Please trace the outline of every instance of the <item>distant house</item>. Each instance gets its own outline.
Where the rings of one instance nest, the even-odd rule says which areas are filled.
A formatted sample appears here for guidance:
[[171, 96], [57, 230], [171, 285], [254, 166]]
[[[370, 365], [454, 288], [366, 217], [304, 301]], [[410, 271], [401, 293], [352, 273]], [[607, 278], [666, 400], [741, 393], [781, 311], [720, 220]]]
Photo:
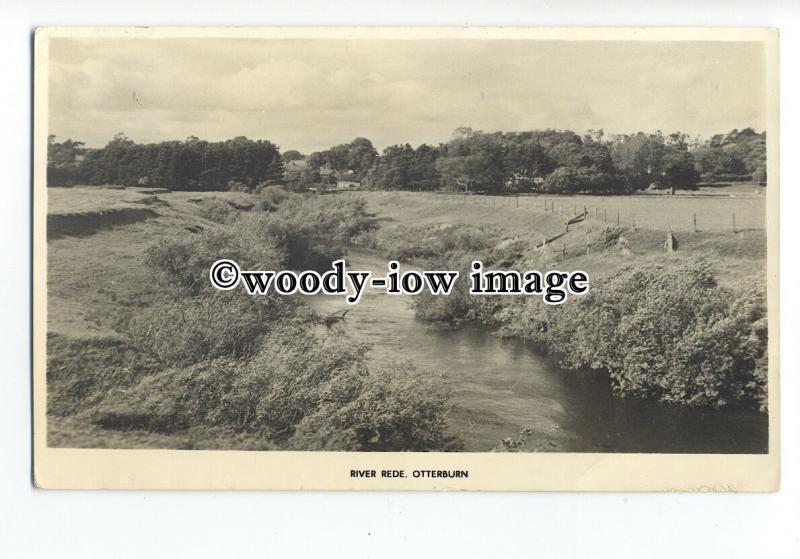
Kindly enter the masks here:
[[505, 186], [511, 188], [517, 188], [521, 186], [534, 190], [539, 189], [544, 182], [544, 178], [540, 177], [531, 177], [526, 174], [520, 173], [514, 173], [510, 178], [505, 181]]
[[359, 180], [357, 180], [357, 176], [351, 169], [346, 171], [342, 171], [337, 174], [337, 180], [336, 184], [338, 190], [344, 190], [355, 189], [360, 188], [361, 184]]
[[361, 184], [359, 181], [345, 180], [337, 180], [337, 190], [347, 190], [360, 188]]

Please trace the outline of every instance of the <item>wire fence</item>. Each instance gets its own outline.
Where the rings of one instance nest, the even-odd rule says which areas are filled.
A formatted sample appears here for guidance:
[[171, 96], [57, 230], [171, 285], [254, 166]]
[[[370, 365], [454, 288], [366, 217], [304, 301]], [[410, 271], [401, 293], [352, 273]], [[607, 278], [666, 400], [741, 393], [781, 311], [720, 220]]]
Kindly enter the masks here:
[[472, 195], [460, 193], [425, 192], [403, 192], [404, 195], [426, 197], [432, 199], [447, 197], [448, 201], [490, 208], [512, 208], [524, 211], [551, 215], [566, 221], [579, 215], [585, 216], [586, 221], [607, 226], [618, 226], [624, 228], [682, 232], [725, 232], [734, 233], [749, 230], [763, 230], [766, 226], [766, 202], [763, 194], [727, 196], [721, 195], [651, 195], [645, 194], [622, 196], [557, 196], [535, 195], [500, 196], [494, 195]]

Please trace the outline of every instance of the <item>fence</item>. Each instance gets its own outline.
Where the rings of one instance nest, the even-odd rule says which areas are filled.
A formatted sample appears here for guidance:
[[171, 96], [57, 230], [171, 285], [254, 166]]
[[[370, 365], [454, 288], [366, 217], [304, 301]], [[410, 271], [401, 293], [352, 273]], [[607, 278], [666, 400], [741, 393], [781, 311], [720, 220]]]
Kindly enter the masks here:
[[624, 196], [556, 196], [534, 195], [503, 196], [489, 195], [471, 195], [460, 193], [420, 192], [404, 192], [403, 195], [436, 198], [446, 197], [450, 201], [476, 206], [502, 208], [511, 207], [520, 210], [554, 215], [566, 221], [570, 218], [585, 213], [587, 220], [594, 223], [636, 229], [683, 232], [736, 232], [765, 229], [766, 207], [764, 196], [685, 195], [679, 196], [645, 194]]

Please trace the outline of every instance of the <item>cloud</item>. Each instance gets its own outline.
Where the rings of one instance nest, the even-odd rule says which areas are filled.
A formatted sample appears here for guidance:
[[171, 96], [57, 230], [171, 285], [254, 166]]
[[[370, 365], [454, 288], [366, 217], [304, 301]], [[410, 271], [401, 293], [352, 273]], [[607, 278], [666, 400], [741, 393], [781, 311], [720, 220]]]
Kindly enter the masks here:
[[453, 128], [464, 125], [486, 130], [516, 130], [545, 127], [574, 129], [601, 128], [614, 132], [662, 129], [705, 134], [748, 126], [764, 129], [764, 53], [757, 43], [602, 43], [506, 41], [440, 41], [159, 39], [78, 40], [56, 39], [51, 46], [50, 89], [51, 131], [58, 136], [82, 139], [90, 145], [102, 145], [119, 130], [142, 142], [197, 136], [218, 140], [239, 135], [270, 139], [284, 147], [310, 151], [366, 135], [379, 147], [394, 143], [434, 143], [446, 140]]

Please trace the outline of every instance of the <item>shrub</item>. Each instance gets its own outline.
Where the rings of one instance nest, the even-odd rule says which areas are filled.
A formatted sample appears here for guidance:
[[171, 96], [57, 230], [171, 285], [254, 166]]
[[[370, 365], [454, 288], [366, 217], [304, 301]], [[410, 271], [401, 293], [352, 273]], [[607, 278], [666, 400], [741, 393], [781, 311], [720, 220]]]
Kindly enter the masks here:
[[436, 450], [452, 443], [443, 431], [449, 393], [440, 383], [405, 366], [389, 367], [371, 373], [365, 363], [366, 345], [336, 338], [311, 334], [296, 324], [286, 323], [268, 333], [258, 354], [247, 363], [224, 358], [200, 362], [184, 368], [172, 368], [145, 378], [132, 389], [112, 394], [95, 409], [92, 419], [99, 426], [116, 429], [140, 429], [168, 433], [199, 425], [232, 428], [240, 432], [256, 433], [283, 448], [341, 450]]
[[122, 389], [132, 385], [143, 376], [156, 370], [158, 363], [150, 354], [141, 352], [123, 340], [115, 337], [103, 337], [83, 339], [73, 339], [50, 333], [47, 340], [47, 409], [49, 415], [60, 416], [69, 416], [92, 405], [103, 397], [112, 389]]
[[160, 433], [171, 433], [200, 425], [219, 425], [224, 423], [222, 400], [236, 376], [237, 362], [225, 359], [198, 362], [186, 368], [172, 368], [144, 378], [135, 387], [125, 390], [112, 390], [90, 413], [92, 422], [106, 429], [125, 430], [142, 430]]
[[215, 197], [203, 200], [200, 204], [199, 215], [211, 221], [222, 224], [231, 222], [237, 215], [239, 211], [226, 202]]
[[252, 260], [252, 253], [255, 247], [247, 247], [231, 231], [224, 229], [206, 230], [200, 234], [194, 234], [187, 232], [179, 232], [159, 240], [145, 251], [144, 263], [156, 272], [159, 280], [190, 295], [197, 295], [202, 288], [208, 285], [208, 277], [210, 266], [219, 258], [228, 258], [244, 264]]
[[290, 194], [282, 187], [273, 185], [269, 185], [263, 187], [260, 191], [260, 195], [263, 200], [265, 200], [277, 208]]
[[335, 398], [328, 399], [299, 423], [290, 442], [291, 447], [309, 450], [409, 451], [444, 450], [453, 442], [445, 433], [445, 415], [448, 408], [449, 391], [440, 383], [426, 375], [422, 375], [409, 365], [395, 365], [373, 371], [361, 382], [361, 389], [350, 401], [339, 401]]
[[290, 196], [285, 198], [277, 211], [267, 214], [260, 212], [242, 214], [236, 225], [236, 232], [242, 246], [253, 247], [269, 247], [284, 267], [299, 269], [311, 268], [324, 269], [330, 266], [331, 261], [341, 257], [345, 250], [345, 245], [354, 237], [370, 229], [373, 225], [372, 218], [366, 213], [363, 199], [346, 199], [330, 197]]
[[163, 364], [170, 366], [187, 364], [210, 358], [223, 357], [241, 358], [251, 355], [258, 349], [260, 341], [275, 321], [291, 315], [296, 305], [295, 300], [275, 295], [252, 296], [236, 291], [218, 291], [208, 287], [203, 293], [193, 297], [170, 297], [133, 315], [128, 326], [128, 335], [135, 346], [158, 357]]
[[386, 258], [402, 261], [418, 261], [422, 259], [434, 259], [441, 262], [443, 258], [478, 257], [479, 253], [488, 249], [494, 244], [499, 233], [490, 228], [463, 224], [444, 225], [434, 225], [411, 227], [401, 226], [387, 230], [382, 230], [363, 240], [370, 246], [380, 251]]
[[737, 293], [717, 285], [710, 266], [705, 261], [693, 261], [676, 268], [653, 264], [629, 267], [610, 277], [598, 279], [589, 293], [555, 309], [547, 309], [545, 338], [550, 347], [562, 354], [562, 364], [571, 367], [589, 367], [608, 371], [618, 392], [622, 394], [657, 398], [667, 402], [720, 407], [741, 402], [766, 406], [766, 315], [763, 286], [751, 286]]

